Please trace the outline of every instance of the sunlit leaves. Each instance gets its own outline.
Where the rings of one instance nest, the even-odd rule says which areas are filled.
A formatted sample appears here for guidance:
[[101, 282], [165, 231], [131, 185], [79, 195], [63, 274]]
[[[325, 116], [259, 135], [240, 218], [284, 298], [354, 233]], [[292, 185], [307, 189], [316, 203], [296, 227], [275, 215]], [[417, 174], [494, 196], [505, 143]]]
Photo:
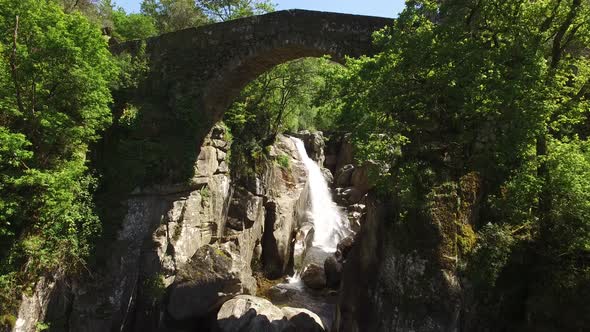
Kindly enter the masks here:
[[[30, 0], [18, 1], [0, 0], [0, 107], [0, 274], [5, 281], [15, 277], [14, 271], [19, 271], [20, 283], [0, 291], [9, 298], [16, 298], [24, 280], [34, 280], [40, 274], [59, 268], [65, 271], [76, 268], [90, 252], [90, 239], [97, 233], [99, 222], [93, 210], [92, 193], [96, 181], [88, 173], [86, 158], [88, 144], [96, 141], [101, 133], [111, 122], [111, 94], [109, 88], [118, 71], [99, 28], [75, 9], [66, 15], [55, 2]], [[10, 301], [0, 301], [0, 311], [9, 310]]]
[[215, 21], [226, 21], [243, 17], [262, 14], [274, 11], [274, 5], [268, 0], [199, 0], [197, 1], [204, 10], [205, 13]]

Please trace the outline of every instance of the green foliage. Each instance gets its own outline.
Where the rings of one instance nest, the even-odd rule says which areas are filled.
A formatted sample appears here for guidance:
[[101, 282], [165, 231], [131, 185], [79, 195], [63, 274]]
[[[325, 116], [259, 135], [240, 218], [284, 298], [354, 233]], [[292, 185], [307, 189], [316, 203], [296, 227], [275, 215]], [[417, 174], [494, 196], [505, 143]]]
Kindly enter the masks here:
[[[118, 75], [117, 79], [113, 80], [110, 85], [111, 89], [115, 91], [121, 92], [129, 89], [138, 87], [139, 83], [146, 77], [149, 69], [148, 60], [145, 51], [146, 46], [145, 42], [142, 42], [138, 51], [136, 54], [132, 55], [128, 53], [122, 53], [114, 58], [118, 68]], [[134, 108], [134, 106], [129, 106], [130, 108]], [[137, 110], [136, 106], [134, 110]]]
[[50, 329], [50, 325], [49, 323], [37, 322], [36, 325], [36, 332], [38, 332], [45, 331]]
[[286, 155], [282, 154], [278, 156], [276, 160], [279, 166], [286, 170], [289, 170], [291, 165], [290, 164], [290, 157]]
[[157, 301], [161, 300], [164, 296], [166, 292], [166, 287], [164, 281], [164, 275], [159, 274], [146, 279], [145, 279], [143, 283], [142, 292], [149, 298]]
[[208, 186], [206, 186], [200, 189], [200, 194], [203, 200], [209, 200], [207, 199], [211, 198], [211, 194], [210, 190]]
[[[78, 12], [82, 14], [88, 18], [92, 23], [100, 27], [106, 26], [110, 26], [110, 11], [105, 9], [111, 9], [111, 0], [52, 0], [61, 5], [65, 13], [69, 13]], [[108, 8], [104, 7], [107, 3]]]
[[[343, 77], [344, 67], [332, 64], [327, 58], [304, 58], [276, 66], [247, 85], [238, 98], [226, 112], [224, 120], [234, 137], [232, 146], [231, 165], [249, 165], [238, 168], [232, 167], [232, 172], [239, 172], [243, 174], [233, 174], [237, 177], [252, 178], [256, 172], [260, 172], [260, 163], [265, 157], [265, 148], [273, 143], [277, 134], [287, 131], [298, 131], [304, 129], [334, 129], [334, 120], [338, 111], [337, 107], [330, 108], [338, 103], [340, 91], [339, 78]], [[331, 117], [324, 115], [330, 112], [335, 114]]]
[[207, 15], [214, 21], [226, 21], [243, 17], [258, 15], [274, 11], [275, 5], [268, 0], [198, 0], [197, 2]]
[[295, 131], [303, 129], [315, 129], [316, 115], [318, 111], [315, 105], [323, 105], [328, 98], [326, 90], [326, 82], [336, 70], [342, 67], [334, 66], [327, 59], [306, 58], [279, 65], [262, 75], [247, 86], [238, 99], [226, 113], [225, 121], [232, 130], [233, 135], [239, 135], [247, 129], [252, 132], [252, 126], [256, 126], [260, 138], [271, 136], [284, 131]]
[[151, 18], [155, 23], [157, 29], [160, 34], [184, 29], [186, 28], [199, 26], [208, 23], [209, 20], [195, 0], [144, 0], [141, 4], [141, 13]]
[[[197, 1], [191, 0], [143, 0], [141, 4], [141, 12], [145, 17], [149, 17], [154, 22], [159, 33], [164, 33], [221, 21], [225, 21], [270, 12], [274, 10], [274, 5], [267, 0], [201, 0]], [[142, 17], [141, 22], [147, 23]], [[137, 21], [141, 18], [135, 18]]]
[[339, 123], [342, 129], [352, 132], [359, 163], [371, 160], [389, 169], [380, 178], [379, 188], [395, 201], [399, 221], [412, 222], [431, 189], [441, 183], [456, 182], [462, 175], [475, 171], [482, 176], [485, 187], [476, 225], [477, 242], [473, 247], [473, 234], [459, 228], [458, 245], [463, 255], [468, 258], [467, 271], [479, 292], [498, 291], [496, 283], [511, 263], [512, 255], [526, 255], [543, 278], [525, 281], [538, 286], [548, 293], [573, 295], [587, 280], [590, 231], [588, 209], [589, 204], [588, 123], [590, 116], [590, 20], [590, 3], [586, 1], [499, 1], [457, 0], [453, 1], [415, 0], [407, 2], [407, 7], [390, 27], [375, 33], [374, 39], [381, 52], [375, 56], [349, 60], [347, 73], [341, 83], [343, 93]]
[[112, 12], [112, 18], [114, 29], [113, 37], [121, 41], [137, 39], [145, 39], [157, 35], [158, 32], [156, 28], [154, 19], [148, 15], [134, 13], [128, 14], [121, 8]]
[[547, 225], [547, 241], [554, 252], [552, 254], [558, 256], [578, 256], [583, 257], [584, 253], [590, 253], [590, 142], [577, 139], [564, 141], [553, 140], [549, 146], [548, 162], [549, 168], [549, 180], [548, 187], [551, 194], [551, 212], [550, 225]]
[[15, 327], [16, 321], [17, 317], [11, 314], [2, 314], [4, 315], [0, 315], [0, 326], [4, 326], [9, 328], [11, 329]]
[[462, 257], [466, 257], [471, 254], [474, 249], [477, 242], [477, 236], [470, 224], [457, 223], [458, 230], [457, 235], [457, 247]]
[[467, 273], [477, 289], [488, 290], [494, 287], [501, 272], [508, 262], [515, 242], [515, 240], [510, 230], [506, 227], [493, 224], [486, 224], [478, 233], [478, 241], [474, 249], [473, 255]]
[[0, 9], [0, 182], [0, 293], [7, 296], [0, 301], [0, 313], [6, 313], [13, 310], [22, 290], [26, 290], [38, 275], [58, 269], [67, 272], [81, 267], [91, 248], [92, 239], [101, 227], [95, 213], [91, 193], [97, 182], [89, 173], [86, 163], [87, 145], [99, 139], [99, 132], [111, 124], [109, 85], [116, 75], [116, 68], [99, 29], [76, 11], [66, 15], [56, 3], [30, 0], [16, 1], [0, 0]]

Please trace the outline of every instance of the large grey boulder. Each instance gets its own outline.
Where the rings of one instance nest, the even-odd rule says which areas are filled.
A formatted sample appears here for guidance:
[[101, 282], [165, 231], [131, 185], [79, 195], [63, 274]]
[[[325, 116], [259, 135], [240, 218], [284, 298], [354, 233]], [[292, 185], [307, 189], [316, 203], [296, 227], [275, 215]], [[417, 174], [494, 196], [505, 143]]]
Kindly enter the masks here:
[[320, 332], [325, 330], [320, 317], [314, 313], [306, 309], [286, 307], [280, 309], [267, 300], [262, 298], [246, 295], [239, 295], [223, 304], [217, 315], [217, 327], [220, 332], [299, 332]]
[[325, 288], [327, 284], [326, 277], [323, 266], [315, 264], [309, 264], [305, 269], [302, 274], [302, 280], [306, 286], [312, 289], [321, 289]]
[[251, 332], [266, 331], [271, 332], [294, 331], [294, 327], [290, 324], [280, 309], [276, 307], [268, 300], [248, 295], [239, 295], [223, 304], [217, 315], [217, 324], [220, 332]]
[[169, 300], [167, 309], [169, 314], [176, 320], [182, 320], [195, 317], [202, 317], [214, 310], [227, 300], [242, 292], [242, 288], [238, 271], [233, 271], [233, 260], [231, 255], [226, 251], [207, 245], [199, 249], [186, 265], [180, 269], [175, 281], [170, 287]]
[[284, 314], [286, 319], [295, 326], [295, 332], [320, 332], [325, 330], [324, 326], [321, 319], [318, 315], [314, 313], [309, 310], [301, 308], [284, 307], [280, 309]]

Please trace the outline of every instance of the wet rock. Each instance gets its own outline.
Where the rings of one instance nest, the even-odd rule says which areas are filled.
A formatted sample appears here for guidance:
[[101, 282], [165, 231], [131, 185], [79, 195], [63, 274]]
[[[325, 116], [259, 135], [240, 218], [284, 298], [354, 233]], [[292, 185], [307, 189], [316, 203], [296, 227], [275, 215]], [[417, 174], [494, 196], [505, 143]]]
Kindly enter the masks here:
[[325, 143], [325, 139], [321, 131], [309, 132], [311, 131], [304, 130], [295, 135], [296, 137], [300, 138], [303, 142], [307, 153], [310, 158], [315, 161], [321, 166], [324, 164], [325, 158], [324, 153]]
[[329, 186], [333, 183], [334, 179], [334, 177], [329, 169], [325, 168], [322, 168], [322, 171], [324, 178], [328, 184]]
[[325, 288], [327, 283], [325, 274], [323, 266], [320, 266], [316, 264], [307, 265], [302, 275], [302, 280], [306, 286], [312, 289], [321, 289]]
[[324, 262], [327, 257], [331, 255], [331, 253], [326, 251], [322, 248], [317, 246], [309, 246], [305, 253], [304, 262], [302, 266], [303, 267], [305, 267], [311, 264], [315, 264], [319, 266], [323, 266]]
[[278, 304], [286, 304], [290, 302], [297, 294], [296, 294], [299, 290], [292, 288], [285, 287], [281, 287], [281, 285], [277, 285], [268, 289], [268, 290], [265, 294], [273, 303]]
[[343, 239], [338, 243], [337, 248], [337, 255], [339, 255], [339, 260], [341, 261], [345, 260], [352, 249], [354, 244], [354, 236], [350, 236]]
[[342, 195], [348, 204], [352, 205], [353, 204], [359, 203], [363, 197], [366, 193], [362, 191], [355, 187], [347, 187], [349, 188], [345, 188], [342, 192]]
[[360, 231], [361, 219], [363, 216], [360, 212], [352, 211], [348, 213], [348, 217], [349, 225], [353, 232], [358, 232]]
[[324, 269], [326, 277], [326, 282], [328, 287], [335, 289], [339, 287], [341, 279], [342, 271], [342, 263], [338, 261], [334, 255], [331, 255], [325, 260], [324, 265]]
[[334, 201], [338, 204], [342, 206], [343, 205], [348, 205], [347, 199], [348, 198], [344, 196], [344, 188], [339, 187], [334, 189]]
[[186, 265], [180, 269], [174, 283], [170, 286], [169, 301], [167, 309], [169, 314], [176, 320], [182, 320], [195, 317], [205, 316], [224, 302], [242, 291], [242, 287], [238, 273], [233, 268], [233, 260], [231, 255], [226, 251], [207, 245], [199, 249]]
[[366, 211], [366, 205], [364, 204], [353, 204], [348, 207], [348, 211], [358, 212], [361, 213], [365, 213]]
[[314, 234], [313, 224], [309, 223], [304, 223], [297, 232], [295, 236], [295, 240], [293, 258], [294, 265], [296, 269], [302, 268], [304, 262], [305, 254], [308, 248], [311, 248]]

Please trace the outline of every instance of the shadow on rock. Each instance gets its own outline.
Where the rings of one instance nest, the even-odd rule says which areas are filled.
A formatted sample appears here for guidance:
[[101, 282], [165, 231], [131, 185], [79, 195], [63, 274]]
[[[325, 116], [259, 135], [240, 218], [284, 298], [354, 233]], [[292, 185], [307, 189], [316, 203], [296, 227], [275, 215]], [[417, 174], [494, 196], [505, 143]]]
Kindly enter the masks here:
[[240, 295], [224, 304], [220, 310], [217, 317], [217, 332], [305, 332], [320, 332], [325, 331], [320, 318], [309, 310], [304, 309], [287, 307], [280, 309], [272, 304], [270, 301], [252, 296]]

